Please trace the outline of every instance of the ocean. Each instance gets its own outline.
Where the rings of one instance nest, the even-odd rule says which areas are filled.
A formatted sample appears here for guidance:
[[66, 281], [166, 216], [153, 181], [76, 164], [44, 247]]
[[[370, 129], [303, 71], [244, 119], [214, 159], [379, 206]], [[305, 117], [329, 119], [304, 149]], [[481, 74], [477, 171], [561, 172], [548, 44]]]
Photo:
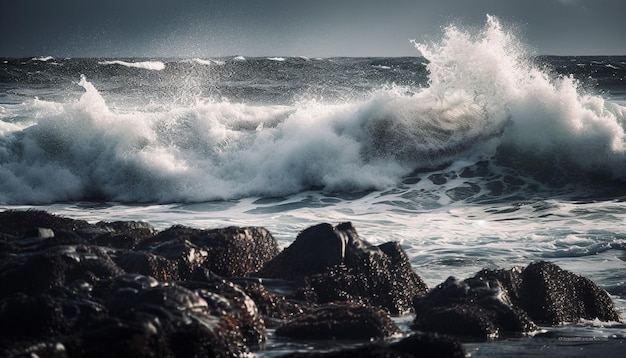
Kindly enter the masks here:
[[[267, 227], [282, 247], [287, 247], [301, 230], [318, 223], [352, 222], [363, 239], [375, 244], [400, 241], [417, 273], [432, 288], [450, 276], [464, 279], [484, 268], [510, 268], [545, 259], [594, 281], [612, 296], [622, 319], [626, 323], [626, 82], [626, 56], [537, 56], [493, 17], [482, 30], [468, 30], [454, 26], [445, 27], [441, 40], [416, 44], [416, 56], [399, 58], [225, 57], [217, 58], [0, 58], [0, 210], [35, 208], [87, 221], [142, 220], [162, 229], [178, 224], [201, 228], [251, 225]], [[580, 356], [623, 352], [626, 324], [618, 322], [583, 321], [570, 325], [543, 327], [546, 338], [521, 338], [465, 344], [472, 357], [499, 355], [530, 356]], [[299, 348], [270, 339], [265, 353], [271, 355]], [[397, 317], [406, 329], [411, 317]]]

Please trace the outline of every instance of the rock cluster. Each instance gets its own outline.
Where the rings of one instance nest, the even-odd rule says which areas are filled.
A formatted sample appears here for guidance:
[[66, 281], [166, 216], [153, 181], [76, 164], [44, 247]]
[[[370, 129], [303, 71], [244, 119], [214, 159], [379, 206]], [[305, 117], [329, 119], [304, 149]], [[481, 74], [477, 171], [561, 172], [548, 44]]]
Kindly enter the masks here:
[[[296, 353], [290, 356], [342, 356], [348, 354], [370, 357], [405, 356], [459, 357], [466, 355], [461, 342], [465, 337], [494, 338], [504, 335], [529, 333], [536, 329], [536, 324], [560, 324], [581, 319], [619, 320], [608, 294], [590, 281], [547, 262], [532, 263], [524, 269], [484, 270], [463, 281], [452, 278], [430, 290], [411, 267], [407, 256], [399, 244], [391, 242], [375, 246], [361, 239], [350, 223], [316, 225], [302, 231], [290, 246], [280, 252], [272, 234], [262, 227], [234, 227], [206, 230], [175, 226], [160, 232], [143, 222], [87, 223], [32, 210], [0, 212], [0, 355], [61, 357], [160, 356], [236, 356], [263, 349], [268, 337], [267, 328], [275, 328], [275, 336], [295, 340], [373, 341], [366, 345], [341, 351]], [[414, 312], [413, 334], [402, 333], [389, 315]]]

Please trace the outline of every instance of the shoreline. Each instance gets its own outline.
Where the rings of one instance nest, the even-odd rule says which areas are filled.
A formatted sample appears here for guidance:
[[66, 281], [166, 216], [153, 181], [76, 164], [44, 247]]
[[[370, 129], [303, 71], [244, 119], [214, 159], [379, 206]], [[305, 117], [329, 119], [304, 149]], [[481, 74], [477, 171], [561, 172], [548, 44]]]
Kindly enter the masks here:
[[[216, 317], [211, 308], [215, 294], [233, 302], [245, 302], [247, 314], [232, 312], [218, 317], [234, 316], [247, 322], [244, 326], [254, 327], [256, 344], [246, 345], [250, 338], [231, 341], [229, 348], [262, 356], [278, 356], [286, 349], [295, 354], [303, 340], [276, 336], [276, 329], [288, 326], [291, 333], [304, 329], [308, 336], [320, 322], [343, 322], [318, 338], [318, 344], [333, 350], [355, 349], [353, 339], [323, 339], [344, 334], [352, 321], [341, 321], [344, 314], [362, 319], [359, 328], [376, 316], [373, 337], [360, 342], [367, 347], [375, 341], [376, 351], [398, 349], [400, 342], [418, 337], [423, 340], [443, 339], [427, 329], [415, 329], [415, 324], [432, 324], [415, 320], [415, 310], [426, 304], [428, 313], [440, 303], [428, 303], [428, 297], [438, 290], [447, 297], [456, 297], [442, 312], [446, 314], [459, 303], [456, 292], [460, 289], [478, 297], [486, 297], [488, 303], [478, 310], [492, 309], [519, 312], [508, 300], [493, 301], [493, 297], [513, 294], [500, 280], [483, 287], [472, 279], [446, 282], [436, 287], [425, 287], [399, 246], [388, 243], [374, 246], [362, 240], [350, 224], [333, 226], [316, 225], [302, 231], [289, 247], [279, 250], [269, 231], [259, 227], [237, 227], [205, 230], [176, 226], [160, 231], [143, 222], [90, 223], [31, 210], [0, 213], [0, 236], [5, 260], [0, 275], [10, 294], [3, 295], [0, 315], [8, 315], [7, 307], [30, 306], [29, 299], [21, 298], [20, 292], [44, 299], [50, 307], [69, 305], [62, 297], [70, 296], [103, 307], [108, 317], [90, 317], [83, 306], [74, 307], [81, 323], [72, 322], [52, 336], [24, 335], [9, 350], [29, 349], [28, 342], [61, 340], [66, 357], [85, 349], [81, 344], [86, 338], [74, 329], [93, 330], [93, 324], [113, 319], [128, 325], [126, 306], [130, 303], [133, 312], [145, 310], [146, 298], [159, 292], [165, 298], [174, 293], [186, 297], [182, 302], [196, 302], [191, 309], [187, 306], [165, 307], [176, 315], [215, 322]], [[539, 343], [574, 354], [573, 348], [610, 354], [623, 348], [624, 337], [609, 338], [594, 335], [593, 325], [587, 328], [592, 335], [582, 335], [570, 329], [578, 323], [562, 326], [540, 326], [540, 333], [530, 334], [535, 324], [522, 312], [515, 315], [528, 327], [517, 333], [495, 330], [496, 335], [467, 339], [472, 330], [460, 335], [448, 332], [444, 341], [474, 356], [489, 356], [499, 350], [534, 347]], [[130, 278], [140, 297], [121, 304], [100, 298], [96, 293], [106, 292], [114, 297], [125, 290]], [[28, 260], [36, 256], [61, 276], [48, 278], [37, 267], [29, 268]], [[39, 288], [23, 283], [23, 277], [10, 270], [29, 272], [44, 281]], [[557, 267], [539, 263], [545, 272], [581, 279]], [[386, 282], [393, 284], [378, 292], [369, 282]], [[217, 286], [221, 287], [212, 294], [196, 297], [197, 293]], [[292, 324], [307, 315], [315, 317], [302, 326]], [[234, 242], [242, 244], [237, 250], [222, 249]], [[40, 343], [40, 349], [55, 351], [54, 345]], [[360, 268], [367, 261], [374, 270], [364, 271]], [[219, 260], [234, 253], [237, 261]], [[161, 331], [171, 335], [177, 331], [170, 327]], [[389, 289], [401, 283], [402, 290]], [[392, 257], [394, 265], [383, 264]], [[562, 317], [570, 317], [571, 312], [564, 311]], [[121, 291], [110, 290], [118, 284]], [[605, 300], [600, 289], [598, 299]], [[612, 323], [623, 329], [624, 323]], [[58, 289], [66, 293], [58, 297]], [[216, 249], [219, 256], [211, 256]], [[87, 267], [80, 266], [93, 260]]]

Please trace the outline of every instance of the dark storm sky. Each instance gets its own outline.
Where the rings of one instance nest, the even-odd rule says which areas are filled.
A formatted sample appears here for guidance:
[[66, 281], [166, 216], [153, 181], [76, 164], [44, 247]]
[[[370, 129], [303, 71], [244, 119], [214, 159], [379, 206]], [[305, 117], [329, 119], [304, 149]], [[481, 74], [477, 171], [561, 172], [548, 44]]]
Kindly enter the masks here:
[[434, 40], [441, 34], [441, 27], [453, 22], [465, 26], [483, 26], [486, 14], [495, 15], [508, 25], [515, 27], [523, 40], [538, 54], [577, 55], [626, 55], [626, 0], [387, 0], [383, 1], [357, 0], [142, 0], [0, 0], [0, 56], [19, 57], [23, 56], [116, 57], [162, 57], [177, 56], [186, 57], [236, 55], [260, 56], [269, 55], [296, 56], [397, 56], [418, 54], [408, 39]]

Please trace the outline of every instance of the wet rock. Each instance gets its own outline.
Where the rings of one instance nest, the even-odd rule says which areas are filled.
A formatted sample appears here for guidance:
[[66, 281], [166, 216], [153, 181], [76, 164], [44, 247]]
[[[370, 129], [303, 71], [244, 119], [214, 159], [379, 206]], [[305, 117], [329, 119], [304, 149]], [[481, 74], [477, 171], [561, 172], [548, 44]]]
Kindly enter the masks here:
[[292, 283], [288, 281], [276, 280], [260, 280], [256, 282], [249, 279], [245, 280], [238, 279], [234, 281], [255, 302], [260, 313], [263, 317], [267, 327], [276, 327], [288, 320], [304, 313], [304, 309], [310, 305], [293, 302], [287, 299], [286, 296], [291, 296], [293, 293]]
[[347, 304], [322, 306], [296, 318], [276, 329], [276, 335], [296, 339], [332, 339], [355, 340], [368, 340], [388, 337], [400, 331], [385, 311], [369, 306], [362, 306]]
[[334, 227], [328, 224], [320, 224], [304, 230], [293, 243], [266, 265], [257, 275], [264, 277], [290, 279], [296, 279], [300, 282], [299, 297], [308, 301], [322, 303], [336, 301], [360, 302], [371, 305], [382, 307], [395, 315], [412, 309], [412, 297], [424, 294], [427, 290], [426, 285], [413, 270], [405, 253], [397, 243], [387, 243], [376, 247], [359, 238], [357, 232], [349, 222]]
[[479, 278], [473, 278], [461, 281], [451, 277], [443, 283], [434, 288], [425, 296], [415, 298], [415, 310], [416, 316], [413, 326], [415, 330], [436, 332], [460, 336], [480, 338], [486, 339], [499, 337], [500, 335], [528, 333], [538, 329], [525, 312], [512, 304], [505, 290], [498, 281], [484, 281]]
[[146, 250], [154, 249], [153, 252], [158, 253], [156, 247], [163, 247], [163, 243], [168, 241], [178, 243], [185, 242], [187, 246], [206, 253], [202, 266], [221, 276], [245, 276], [257, 271], [268, 261], [278, 254], [278, 247], [276, 241], [266, 229], [258, 227], [231, 227], [220, 229], [202, 230], [179, 226], [174, 226], [143, 242], [138, 248]]
[[139, 251], [128, 251], [114, 257], [115, 263], [127, 273], [134, 273], [153, 277], [157, 278], [161, 281], [174, 281], [182, 279], [179, 274], [179, 266], [177, 262], [164, 258], [164, 257], [147, 252]]
[[6, 349], [0, 349], [0, 354], [4, 357], [25, 357], [66, 358], [68, 355], [65, 345], [60, 342], [52, 342], [44, 341], [42, 342], [37, 342], [14, 347]]
[[330, 352], [298, 352], [286, 355], [285, 357], [346, 357], [379, 358], [401, 357], [410, 358], [424, 357], [437, 358], [462, 358], [467, 356], [465, 350], [459, 341], [451, 337], [434, 333], [417, 333], [401, 340], [397, 342], [387, 343], [383, 341], [365, 345], [360, 347], [335, 350]]
[[586, 278], [574, 274], [548, 262], [531, 263], [524, 269], [515, 268], [508, 270], [482, 270], [474, 277], [461, 281], [451, 278], [430, 291], [426, 296], [416, 298], [415, 303], [416, 316], [413, 328], [418, 330], [440, 332], [460, 336], [484, 338], [493, 338], [503, 335], [530, 333], [536, 329], [535, 323], [553, 325], [576, 322], [581, 319], [597, 319], [616, 322], [619, 318], [608, 294]]
[[181, 280], [186, 280], [190, 278], [195, 269], [202, 267], [206, 263], [208, 255], [207, 251], [195, 245], [187, 240], [179, 241], [172, 240], [164, 242], [151, 250], [151, 253], [166, 259], [177, 269], [173, 272], [166, 273], [170, 277], [176, 277]]
[[86, 326], [92, 321], [97, 319], [105, 314], [105, 308], [99, 303], [78, 297], [74, 295], [70, 297], [60, 295], [40, 294], [29, 296], [19, 293], [0, 300], [0, 335], [3, 339], [18, 340], [66, 334]]
[[94, 226], [103, 232], [95, 238], [94, 243], [101, 246], [123, 249], [134, 249], [144, 240], [153, 237], [157, 232], [152, 225], [144, 222], [134, 221], [118, 221], [114, 222], [97, 222]]
[[19, 292], [27, 294], [34, 294], [41, 293], [56, 286], [61, 287], [78, 280], [92, 284], [100, 279], [113, 277], [125, 273], [111, 259], [102, 248], [90, 246], [57, 246], [49, 249], [31, 254], [14, 255], [4, 262], [0, 263], [0, 285], [3, 295], [8, 295]]
[[576, 322], [581, 319], [598, 319], [602, 321], [618, 321], [619, 317], [608, 294], [589, 279], [565, 270], [552, 263], [542, 261], [530, 264], [523, 270], [516, 268], [509, 270], [483, 270], [475, 276], [487, 280], [497, 280], [506, 288], [513, 304], [525, 310], [535, 322], [552, 325]]
[[179, 284], [195, 293], [206, 300], [209, 305], [209, 312], [215, 316], [230, 320], [234, 319], [237, 328], [242, 338], [242, 342], [247, 346], [251, 348], [259, 348], [266, 340], [265, 323], [258, 309], [256, 302], [243, 290], [238, 286], [228, 281], [218, 278], [213, 278], [202, 282], [198, 281], [190, 281], [180, 282]]
[[292, 279], [323, 272], [326, 268], [344, 263], [349, 238], [341, 231], [329, 224], [322, 224], [310, 227], [302, 231], [291, 245], [285, 249], [276, 257], [265, 265], [259, 273], [260, 276], [264, 277]]
[[[100, 338], [113, 337], [118, 339], [115, 355], [126, 354], [129, 346], [142, 347], [137, 351], [157, 355], [192, 356], [233, 356], [248, 352], [247, 344], [254, 345], [264, 338], [264, 327], [262, 321], [255, 312], [256, 308], [253, 302], [238, 290], [241, 303], [233, 299], [236, 288], [231, 285], [230, 299], [225, 296], [227, 283], [221, 283], [219, 289], [220, 293], [212, 292], [209, 283], [198, 283], [194, 290], [173, 283], [163, 284], [153, 279], [136, 275], [125, 275], [114, 280], [112, 287], [114, 291], [106, 302], [111, 316], [108, 321], [89, 332], [79, 335], [79, 347], [73, 349], [82, 352], [89, 348], [84, 343]], [[262, 338], [256, 338], [252, 344], [249, 339], [249, 330], [255, 330]], [[127, 343], [121, 345], [120, 340]]]
[[115, 248], [134, 248], [141, 240], [153, 236], [156, 232], [152, 226], [146, 223], [130, 221], [126, 222], [119, 221], [110, 223], [102, 222], [93, 225], [85, 221], [61, 217], [43, 211], [33, 210], [19, 211], [9, 210], [0, 213], [0, 234], [9, 235], [13, 237], [19, 249], [13, 252], [40, 250], [61, 245], [97, 245]]
[[57, 230], [61, 231], [74, 232], [86, 230], [92, 226], [87, 222], [82, 220], [77, 220], [61, 217], [39, 210], [28, 210], [24, 211], [12, 210], [8, 210], [0, 213], [0, 231], [17, 237], [23, 237], [27, 232], [31, 231], [35, 228], [49, 228], [56, 232]]

